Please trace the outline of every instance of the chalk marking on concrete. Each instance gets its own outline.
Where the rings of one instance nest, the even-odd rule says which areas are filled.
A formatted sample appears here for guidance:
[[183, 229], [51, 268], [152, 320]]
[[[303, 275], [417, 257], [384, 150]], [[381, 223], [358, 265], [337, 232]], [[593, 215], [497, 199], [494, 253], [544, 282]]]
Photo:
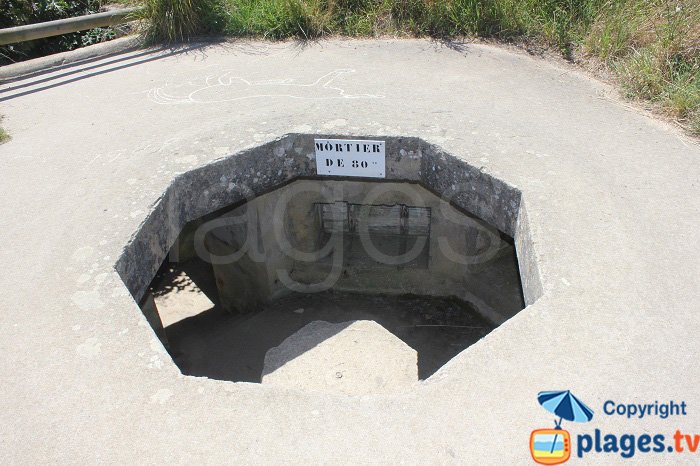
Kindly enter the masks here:
[[[385, 95], [371, 94], [349, 94], [343, 88], [332, 85], [339, 76], [355, 72], [355, 69], [338, 69], [327, 73], [310, 83], [296, 83], [294, 79], [286, 78], [257, 81], [251, 81], [242, 77], [232, 75], [230, 70], [219, 75], [207, 75], [202, 83], [190, 80], [180, 84], [172, 83], [167, 83], [163, 86], [155, 87], [147, 91], [148, 99], [160, 105], [191, 103], [219, 103], [261, 98], [285, 98], [315, 100], [344, 99], [382, 99]], [[227, 88], [233, 89], [239, 94], [226, 98], [217, 98], [217, 90], [228, 90]], [[195, 87], [189, 93], [177, 95], [177, 90], [184, 87]], [[209, 98], [201, 94], [207, 91], [214, 91], [214, 95]], [[332, 90], [336, 95], [323, 95], [317, 94]], [[249, 95], [239, 95], [249, 91]]]

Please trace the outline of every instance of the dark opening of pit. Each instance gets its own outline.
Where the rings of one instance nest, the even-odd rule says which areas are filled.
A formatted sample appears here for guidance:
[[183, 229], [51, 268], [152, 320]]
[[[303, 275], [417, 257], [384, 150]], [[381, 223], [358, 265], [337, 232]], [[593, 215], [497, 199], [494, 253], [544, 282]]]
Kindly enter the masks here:
[[344, 180], [300, 180], [187, 224], [151, 284], [141, 307], [183, 374], [233, 381], [261, 382], [266, 353], [313, 321], [338, 323], [365, 319], [376, 322], [417, 352], [419, 379], [426, 379], [456, 355], [525, 307], [513, 239], [415, 183], [384, 183]]

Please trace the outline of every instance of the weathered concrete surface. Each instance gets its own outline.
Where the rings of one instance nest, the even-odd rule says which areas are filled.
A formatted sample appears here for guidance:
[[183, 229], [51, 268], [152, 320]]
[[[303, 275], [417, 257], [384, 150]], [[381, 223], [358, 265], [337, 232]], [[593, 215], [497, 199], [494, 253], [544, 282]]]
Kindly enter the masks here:
[[[574, 435], [597, 428], [613, 433], [700, 433], [699, 353], [700, 307], [696, 298], [700, 282], [700, 149], [670, 128], [608, 98], [610, 89], [570, 70], [534, 58], [487, 46], [469, 45], [460, 51], [421, 41], [338, 41], [309, 46], [245, 43], [219, 46], [158, 59], [138, 57], [18, 88], [2, 91], [2, 112], [13, 139], [0, 147], [0, 261], [3, 265], [0, 321], [2, 456], [8, 463], [320, 463], [436, 463], [529, 464], [529, 431], [552, 425], [552, 418], [534, 399], [539, 390], [570, 389], [597, 412], [592, 424], [564, 424]], [[532, 260], [542, 281], [524, 285], [541, 298], [456, 358], [427, 381], [402, 395], [359, 397], [313, 394], [252, 384], [234, 384], [180, 376], [112, 267], [121, 251], [175, 175], [292, 132], [419, 137], [520, 189], [523, 194], [517, 228], [530, 231], [518, 245]], [[634, 421], [602, 414], [602, 403], [609, 399], [622, 403], [673, 399], [686, 401], [689, 415], [666, 420], [652, 417]], [[696, 456], [683, 454], [636, 455], [638, 464], [692, 463]], [[627, 463], [619, 455], [589, 455], [590, 462]]]
[[417, 352], [373, 320], [336, 323], [313, 321], [267, 352], [262, 373], [262, 384], [313, 391], [340, 393], [348, 395], [385, 394], [406, 391], [418, 382]]
[[[252, 199], [297, 178], [315, 176], [314, 134], [289, 134], [267, 144], [263, 144], [184, 173], [176, 177], [153, 207], [117, 262], [116, 269], [134, 297], [139, 300], [183, 228], [189, 229], [189, 222], [219, 211]], [[516, 230], [521, 194], [519, 190], [444, 151], [439, 147], [419, 139], [388, 136], [386, 140], [387, 179], [420, 183], [471, 214], [511, 235]], [[276, 292], [273, 286], [256, 287], [251, 284], [242, 285], [250, 291], [239, 299], [224, 298], [240, 309], [261, 304], [264, 296]], [[206, 235], [207, 240], [197, 240], [195, 231], [194, 249], [205, 256], [208, 248], [216, 256], [230, 257], [231, 252], [223, 242]], [[262, 264], [251, 263], [260, 255], [251, 253], [241, 259], [241, 263], [246, 262], [255, 280], [246, 279], [240, 272], [235, 279], [244, 282], [263, 282], [262, 278], [266, 273]], [[297, 197], [307, 189], [300, 182], [287, 192]], [[266, 208], [271, 216], [280, 215], [276, 209], [286, 203], [273, 203]], [[206, 222], [198, 231], [204, 233], [214, 227], [216, 222]], [[329, 189], [326, 196], [339, 195], [341, 189]], [[250, 244], [265, 243], [262, 233], [257, 240], [249, 240]], [[526, 302], [534, 302], [538, 296], [525, 295]], [[489, 311], [495, 321], [502, 321], [494, 311]], [[275, 258], [267, 257], [274, 269]], [[537, 273], [527, 278], [538, 281]], [[373, 194], [368, 193], [357, 197], [368, 198]], [[522, 229], [524, 236], [528, 234], [527, 229]]]
[[[250, 312], [270, 301], [291, 293], [289, 283], [302, 289], [324, 283], [334, 290], [362, 293], [457, 297], [472, 304], [486, 318], [498, 325], [524, 308], [514, 246], [503, 240], [495, 229], [477, 219], [468, 217], [437, 196], [416, 184], [383, 182], [373, 183], [324, 179], [296, 181], [257, 197], [211, 221], [211, 227], [204, 227], [193, 241], [200, 241], [190, 249], [199, 250], [212, 265], [222, 306], [232, 313]], [[388, 240], [370, 235], [360, 240], [358, 232], [346, 232], [322, 233], [318, 204], [339, 202], [361, 205], [366, 201], [378, 205], [411, 205], [428, 209], [425, 232], [417, 244], [411, 243], [407, 250], [416, 247], [418, 259], [399, 267], [368, 251], [368, 243], [382, 254], [399, 257], [399, 236], [395, 235]], [[167, 236], [167, 221], [156, 216], [148, 220], [161, 226], [144, 228], [156, 231], [161, 237]], [[121, 262], [145, 261], [143, 255], [132, 255], [127, 251]], [[213, 178], [216, 186], [221, 175], [236, 178], [226, 170]], [[198, 182], [200, 190], [208, 188], [207, 181]], [[135, 267], [117, 267], [126, 274]], [[285, 237], [288, 243], [283, 247], [277, 237]], [[348, 218], [346, 213], [336, 213], [343, 219]], [[520, 192], [512, 196], [519, 202]], [[297, 136], [287, 136], [282, 143]], [[240, 260], [231, 260], [244, 253]]]

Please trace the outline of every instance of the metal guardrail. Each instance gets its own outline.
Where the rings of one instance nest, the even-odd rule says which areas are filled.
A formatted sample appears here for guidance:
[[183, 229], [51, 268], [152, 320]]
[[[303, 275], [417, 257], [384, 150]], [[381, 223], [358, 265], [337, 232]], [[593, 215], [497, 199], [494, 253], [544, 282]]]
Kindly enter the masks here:
[[142, 8], [126, 8], [99, 13], [52, 21], [8, 28], [0, 29], [0, 45], [4, 45], [14, 43], [71, 33], [94, 28], [108, 26], [123, 23]]

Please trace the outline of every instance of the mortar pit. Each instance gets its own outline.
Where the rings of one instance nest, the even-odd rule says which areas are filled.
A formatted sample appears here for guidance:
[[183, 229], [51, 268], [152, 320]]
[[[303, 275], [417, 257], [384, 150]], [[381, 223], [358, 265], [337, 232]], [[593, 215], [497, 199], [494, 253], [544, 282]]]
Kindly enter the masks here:
[[376, 322], [417, 352], [418, 379], [425, 379], [466, 348], [525, 307], [513, 238], [457, 207], [417, 183], [302, 179], [192, 221], [184, 227], [152, 282], [141, 308], [183, 374], [230, 381], [261, 382], [267, 352], [314, 321], [337, 323], [365, 320]]

